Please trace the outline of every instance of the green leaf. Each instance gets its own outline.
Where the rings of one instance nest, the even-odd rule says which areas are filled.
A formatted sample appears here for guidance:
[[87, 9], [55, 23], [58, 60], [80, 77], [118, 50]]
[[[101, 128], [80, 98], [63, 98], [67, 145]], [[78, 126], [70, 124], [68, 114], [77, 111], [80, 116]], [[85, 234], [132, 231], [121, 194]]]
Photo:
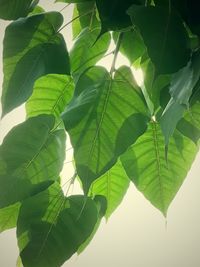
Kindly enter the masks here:
[[148, 129], [126, 153], [121, 157], [122, 163], [129, 177], [134, 183], [139, 191], [141, 191], [148, 200], [166, 216], [168, 207], [178, 191], [186, 176], [189, 170], [198, 150], [194, 143], [176, 131], [170, 141], [168, 151], [168, 160], [166, 163], [165, 154], [165, 147], [164, 138], [159, 124], [155, 122], [150, 122]]
[[32, 11], [32, 10], [37, 3], [39, 1], [27, 0], [0, 0], [0, 17], [1, 19], [10, 20], [15, 20], [21, 17], [23, 17], [27, 16], [30, 11]]
[[[146, 48], [140, 35], [136, 29], [130, 29], [132, 30], [123, 33], [123, 38], [120, 47], [120, 52], [126, 56], [130, 62], [131, 65], [145, 53]], [[114, 40], [117, 41], [119, 33], [115, 32], [114, 31], [113, 36]]]
[[61, 114], [71, 98], [74, 90], [74, 84], [72, 79], [70, 76], [64, 75], [49, 74], [40, 78], [36, 81], [33, 89], [33, 93], [29, 99], [26, 104], [26, 111], [28, 117], [33, 117], [42, 114], [51, 114], [59, 118], [60, 114]]
[[96, 3], [99, 14], [99, 16], [101, 20], [102, 27], [102, 31], [101, 32], [103, 33], [109, 30], [113, 30], [114, 31], [123, 29], [129, 27], [127, 26], [131, 26], [131, 22], [130, 18], [126, 13], [127, 10], [131, 5], [136, 4], [142, 4], [145, 2], [142, 0], [125, 0], [127, 1], [112, 0], [106, 1], [108, 0], [96, 0]]
[[126, 78], [127, 71], [127, 67], [121, 67], [116, 73], [113, 80], [107, 70], [102, 67], [92, 67], [82, 74], [77, 83], [74, 96], [71, 102], [62, 116], [67, 130], [69, 133], [74, 150], [74, 154], [77, 172], [83, 184], [84, 191], [87, 192], [92, 182], [103, 174], [115, 164], [119, 155], [123, 153], [145, 130], [149, 115], [143, 99], [137, 91]]
[[20, 203], [18, 201], [17, 203], [7, 207], [0, 209], [0, 233], [8, 229], [16, 227], [18, 215], [20, 207]]
[[54, 184], [45, 191], [29, 199], [23, 203], [20, 212], [17, 227], [18, 244], [20, 249], [20, 256], [24, 266], [35, 267], [59, 267], [76, 252], [82, 243], [89, 237], [93, 230], [98, 219], [98, 209], [95, 202], [91, 199], [85, 196], [72, 196], [67, 198], [63, 195], [62, 191], [58, 185]]
[[4, 41], [3, 60], [4, 77], [2, 101], [3, 111], [3, 115], [4, 115], [27, 100], [32, 92], [34, 81], [43, 75], [51, 73], [64, 74], [69, 74], [69, 60], [64, 39], [58, 31], [63, 22], [63, 18], [61, 14], [57, 12], [51, 12], [34, 15], [11, 23], [6, 29]]
[[200, 76], [200, 54], [195, 54], [192, 59], [188, 64], [188, 65], [175, 74], [172, 79], [169, 91], [171, 96], [171, 98], [168, 103], [164, 111], [160, 120], [162, 130], [165, 137], [165, 144], [168, 145], [170, 138], [174, 131], [176, 127], [178, 122], [182, 117], [184, 112], [189, 105], [189, 100], [192, 93], [193, 89], [197, 82]]
[[84, 3], [87, 2], [85, 3], [90, 2], [94, 0], [57, 0], [54, 2], [58, 2], [71, 3]]
[[30, 118], [25, 122], [13, 128], [5, 138], [0, 148], [0, 207], [2, 208], [13, 204], [19, 201], [23, 200], [39, 191], [43, 190], [59, 177], [59, 174], [62, 168], [65, 155], [65, 140], [66, 138], [64, 130], [57, 130], [53, 131], [54, 123], [55, 121], [53, 116], [47, 115], [39, 115], [41, 116]]
[[126, 174], [120, 161], [116, 161], [118, 162], [109, 170], [99, 178], [93, 182], [90, 188], [89, 195], [93, 196], [100, 195], [105, 196], [107, 203], [106, 218], [108, 219], [115, 210], [120, 204], [128, 189], [130, 180], [129, 179]]
[[146, 45], [149, 56], [155, 65], [157, 73], [162, 74], [166, 74], [173, 73], [177, 71], [181, 68], [185, 66], [189, 60], [190, 56], [190, 52], [188, 48], [189, 38], [186, 31], [182, 21], [175, 11], [165, 8], [157, 6], [157, 7], [150, 6], [146, 7], [133, 5], [128, 11], [128, 13], [131, 17], [132, 23], [139, 28], [142, 37]]
[[73, 75], [77, 80], [81, 73], [89, 67], [94, 65], [101, 59], [108, 49], [110, 44], [111, 38], [110, 34], [108, 33], [103, 36], [96, 42], [97, 38], [99, 34], [100, 30], [99, 28], [95, 28], [90, 30], [89, 28], [85, 28], [77, 38], [76, 37], [75, 43], [70, 53], [71, 64], [71, 68]]
[[[91, 30], [99, 26], [100, 24], [100, 23], [97, 18], [96, 11], [96, 5], [94, 1], [88, 1], [90, 2], [79, 3], [74, 7], [73, 18], [76, 19], [72, 22], [72, 26], [73, 38], [75, 38], [80, 34], [83, 29], [87, 27]], [[79, 16], [79, 19], [76, 18]]]

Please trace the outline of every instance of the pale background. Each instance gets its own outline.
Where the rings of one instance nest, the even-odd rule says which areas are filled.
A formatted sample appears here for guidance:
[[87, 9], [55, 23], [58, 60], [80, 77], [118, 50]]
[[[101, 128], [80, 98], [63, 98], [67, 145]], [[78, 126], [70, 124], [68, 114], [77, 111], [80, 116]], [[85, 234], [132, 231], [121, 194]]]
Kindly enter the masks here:
[[[200, 267], [200, 211], [199, 207], [200, 199], [200, 181], [199, 177], [200, 169], [200, 156], [198, 156], [184, 183], [173, 202], [168, 213], [167, 222], [163, 217], [160, 212], [155, 209], [132, 185], [129, 190], [122, 204], [106, 224], [104, 220], [90, 245], [80, 256], [74, 255], [68, 262], [63, 265], [65, 267], [163, 267]], [[14, 267], [18, 253], [17, 245], [15, 235], [15, 230], [10, 230], [0, 234], [0, 267]], [[4, 118], [0, 126], [0, 139], [1, 141], [11, 127], [24, 119], [24, 110], [22, 106]], [[0, 20], [0, 88], [2, 83], [2, 40], [6, 23]], [[39, 3], [48, 10], [61, 10], [64, 4], [53, 4], [53, 1], [48, 0], [44, 0]], [[64, 29], [62, 33], [65, 35], [68, 48], [71, 48], [71, 36], [70, 27]], [[62, 12], [65, 17], [66, 22], [71, 21], [72, 5]], [[73, 172], [72, 165], [66, 163], [63, 174], [70, 177]], [[118, 65], [123, 64], [124, 60], [121, 56], [118, 61]], [[109, 66], [111, 59], [108, 59], [103, 62]]]

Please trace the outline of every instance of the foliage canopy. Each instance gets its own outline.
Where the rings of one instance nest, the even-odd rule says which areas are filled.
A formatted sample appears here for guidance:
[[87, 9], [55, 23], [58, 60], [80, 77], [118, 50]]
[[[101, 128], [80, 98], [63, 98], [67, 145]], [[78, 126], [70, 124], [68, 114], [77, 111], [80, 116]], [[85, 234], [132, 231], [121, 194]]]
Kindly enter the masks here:
[[[0, 232], [16, 226], [21, 261], [24, 267], [59, 267], [76, 252], [82, 252], [94, 235], [103, 217], [108, 219], [121, 202], [129, 186], [131, 180], [148, 200], [166, 216], [168, 208], [184, 180], [194, 160], [199, 148], [200, 124], [200, 4], [194, 0], [71, 0], [59, 0], [55, 2], [74, 3], [74, 14], [71, 22], [74, 40], [73, 48], [69, 53], [61, 31], [64, 27], [62, 13], [53, 11], [48, 13], [38, 6], [39, 1], [9, 0], [0, 0], [0, 19], [13, 20], [6, 28], [3, 45], [3, 67], [4, 77], [1, 101], [2, 105], [2, 118], [21, 104], [26, 103], [26, 120], [12, 129], [4, 139], [0, 149]], [[75, 171], [70, 183], [70, 187], [78, 178], [83, 191], [82, 195], [69, 195], [69, 189], [65, 194], [62, 189], [60, 175], [66, 155], [66, 139], [69, 135], [74, 154]], [[107, 54], [112, 39], [115, 44], [110, 72], [97, 63]], [[133, 73], [133, 67], [142, 69], [145, 81], [140, 86], [136, 83]], [[116, 69], [117, 56], [120, 52], [126, 56], [130, 64]]]

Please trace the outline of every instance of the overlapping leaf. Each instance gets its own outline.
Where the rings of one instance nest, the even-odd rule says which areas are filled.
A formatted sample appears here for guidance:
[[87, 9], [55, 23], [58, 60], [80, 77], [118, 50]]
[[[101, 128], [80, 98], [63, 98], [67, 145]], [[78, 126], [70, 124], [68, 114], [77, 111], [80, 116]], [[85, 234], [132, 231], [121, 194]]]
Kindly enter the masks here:
[[69, 133], [74, 150], [74, 154], [77, 171], [79, 176], [82, 181], [84, 190], [87, 192], [91, 183], [114, 165], [119, 155], [125, 151], [145, 130], [149, 115], [143, 99], [126, 77], [127, 67], [122, 67], [116, 72], [114, 80], [104, 68], [100, 67], [92, 67], [82, 74], [76, 86], [74, 97], [63, 115], [65, 126]]
[[20, 207], [20, 203], [18, 201], [17, 203], [7, 207], [0, 209], [0, 233], [8, 229], [16, 227], [18, 215]]
[[99, 210], [95, 202], [91, 199], [85, 196], [77, 196], [65, 197], [58, 184], [54, 184], [45, 191], [31, 198], [22, 204], [17, 225], [17, 231], [18, 243], [20, 250], [20, 256], [25, 267], [59, 267], [76, 252], [82, 243], [84, 243], [91, 234], [99, 217]]
[[5, 138], [3, 143], [0, 148], [0, 163], [1, 167], [0, 178], [0, 207], [2, 208], [11, 205], [28, 197], [44, 189], [55, 180], [57, 180], [62, 167], [65, 156], [65, 135], [64, 130], [58, 130], [52, 131], [55, 121], [53, 117], [49, 115], [41, 115], [41, 116], [30, 118], [25, 122], [13, 128]]
[[139, 28], [141, 35], [147, 48], [148, 54], [152, 61], [155, 65], [157, 73], [161, 74], [172, 73], [176, 72], [181, 68], [185, 66], [189, 60], [190, 56], [190, 51], [188, 48], [189, 38], [186, 30], [184, 26], [182, 21], [176, 12], [167, 8], [156, 6], [157, 7], [150, 6], [146, 7], [133, 5], [128, 11], [128, 13], [132, 19], [132, 23]]
[[44, 76], [37, 80], [35, 84], [33, 89], [33, 93], [29, 99], [26, 104], [26, 108], [27, 116], [30, 117], [36, 116], [42, 114], [51, 114], [55, 116], [55, 117], [59, 117], [63, 111], [67, 104], [71, 99], [74, 89], [74, 84], [72, 79], [70, 76], [64, 75], [49, 74], [49, 75]]
[[165, 147], [164, 138], [159, 124], [155, 122], [150, 122], [148, 129], [137, 141], [121, 158], [124, 167], [129, 177], [135, 184], [139, 191], [141, 191], [147, 199], [165, 215], [166, 215], [168, 207], [178, 191], [186, 176], [189, 170], [198, 150], [196, 146], [193, 142], [176, 131], [170, 141], [168, 152], [168, 162], [165, 158]]
[[34, 81], [41, 76], [50, 73], [69, 74], [69, 61], [67, 52], [65, 42], [62, 36], [58, 31], [63, 21], [63, 18], [61, 14], [57, 12], [52, 12], [48, 13], [44, 13], [31, 16], [27, 18], [21, 19], [10, 24], [6, 29], [4, 41], [3, 60], [4, 77], [2, 101], [3, 111], [3, 116], [7, 113], [24, 102], [31, 95], [33, 87]]
[[130, 180], [129, 179], [126, 174], [120, 161], [116, 161], [118, 162], [109, 170], [103, 175], [95, 181], [93, 183], [91, 186], [89, 194], [93, 196], [97, 195], [101, 195], [105, 197], [107, 201], [106, 219], [107, 218], [108, 219], [115, 210], [120, 204], [128, 189]]
[[89, 28], [85, 28], [77, 38], [76, 37], [75, 43], [70, 53], [71, 64], [71, 68], [73, 75], [76, 79], [80, 76], [81, 73], [89, 67], [94, 65], [101, 59], [108, 49], [111, 39], [110, 34], [108, 33], [103, 36], [97, 41], [96, 41], [100, 31], [100, 28], [94, 28], [90, 30]]

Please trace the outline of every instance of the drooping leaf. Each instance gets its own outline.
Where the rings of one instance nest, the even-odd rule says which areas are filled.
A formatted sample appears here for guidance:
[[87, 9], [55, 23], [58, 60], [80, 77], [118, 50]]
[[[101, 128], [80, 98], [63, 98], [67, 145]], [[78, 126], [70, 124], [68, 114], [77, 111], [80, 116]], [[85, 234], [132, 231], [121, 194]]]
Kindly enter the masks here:
[[[143, 55], [146, 50], [146, 48], [140, 35], [136, 29], [132, 29], [129, 31], [127, 31], [123, 33], [123, 38], [120, 47], [120, 52], [126, 56], [130, 62], [130, 64], [132, 64], [139, 58]], [[117, 36], [118, 38], [119, 33], [115, 32], [114, 31], [113, 36], [116, 43], [117, 40]]]
[[165, 144], [168, 145], [170, 137], [171, 137], [176, 127], [178, 122], [182, 117], [184, 112], [189, 105], [189, 101], [192, 91], [198, 80], [200, 76], [200, 54], [195, 54], [192, 59], [188, 64], [188, 65], [175, 74], [172, 79], [169, 91], [171, 96], [171, 98], [164, 111], [160, 120], [162, 130], [165, 137]]
[[33, 93], [26, 103], [26, 108], [27, 116], [30, 117], [36, 116], [42, 114], [51, 114], [55, 116], [55, 117], [59, 117], [70, 100], [73, 94], [74, 88], [74, 84], [72, 79], [70, 76], [64, 75], [49, 74], [49, 75], [44, 76], [37, 80], [35, 84], [33, 89]]
[[188, 48], [189, 38], [185, 28], [182, 21], [176, 12], [163, 7], [157, 6], [156, 7], [150, 6], [146, 6], [148, 7], [134, 5], [127, 11], [130, 16], [133, 24], [139, 28], [141, 35], [146, 45], [149, 56], [155, 65], [157, 73], [162, 74], [168, 74], [176, 72], [181, 68], [185, 66], [189, 60], [190, 56], [190, 51]]
[[18, 201], [17, 203], [7, 207], [0, 209], [0, 233], [8, 229], [16, 227], [18, 215], [20, 207], [20, 203]]
[[79, 77], [81, 73], [89, 67], [94, 65], [101, 59], [108, 49], [109, 45], [110, 45], [111, 37], [109, 33], [108, 33], [103, 36], [96, 42], [96, 40], [99, 34], [100, 30], [99, 28], [95, 28], [90, 30], [89, 28], [85, 28], [77, 38], [76, 37], [75, 43], [70, 53], [71, 64], [71, 68], [73, 75], [76, 79]]
[[1, 19], [10, 20], [15, 20], [21, 17], [23, 17], [27, 16], [30, 11], [32, 11], [32, 10], [37, 3], [39, 1], [27, 0], [0, 0], [0, 17]]
[[2, 208], [11, 205], [28, 197], [44, 189], [57, 179], [62, 168], [65, 155], [65, 138], [66, 140], [64, 129], [52, 131], [54, 126], [54, 117], [49, 115], [41, 115], [29, 119], [25, 122], [13, 128], [5, 138], [0, 148], [0, 163], [1, 167], [0, 178], [0, 207]]
[[109, 30], [115, 30], [113, 31], [120, 30], [126, 28], [131, 25], [131, 21], [129, 16], [128, 16], [126, 12], [131, 5], [136, 4], [142, 4], [146, 1], [140, 0], [125, 0], [127, 1], [112, 0], [106, 1], [108, 0], [96, 0], [96, 4], [98, 9], [99, 15], [101, 21], [102, 29], [102, 33], [103, 33]]
[[[90, 1], [83, 3], [79, 3], [75, 5], [73, 15], [74, 20], [72, 23], [73, 38], [75, 38], [80, 34], [83, 29], [87, 27], [91, 30], [95, 28], [100, 26], [100, 23], [97, 18], [96, 11], [96, 6], [95, 1]], [[79, 19], [76, 18], [79, 16]]]
[[98, 219], [98, 210], [95, 201], [85, 196], [72, 196], [66, 198], [58, 185], [54, 184], [46, 190], [31, 198], [22, 204], [17, 225], [17, 231], [18, 243], [20, 250], [20, 256], [25, 267], [59, 267], [76, 252], [82, 243], [89, 237], [93, 230]]
[[149, 115], [143, 99], [137, 91], [126, 78], [127, 68], [122, 66], [116, 73], [113, 79], [104, 67], [92, 67], [82, 74], [77, 83], [74, 96], [67, 108], [62, 116], [67, 130], [69, 133], [74, 150], [74, 154], [77, 172], [83, 184], [84, 191], [87, 192], [92, 182], [103, 174], [115, 164], [119, 155], [125, 151], [145, 130]]
[[3, 58], [4, 80], [3, 85], [2, 106], [4, 115], [27, 100], [32, 92], [34, 81], [41, 76], [50, 73], [65, 74], [69, 74], [69, 60], [64, 39], [58, 31], [63, 21], [63, 18], [61, 14], [57, 12], [50, 12], [35, 15], [22, 19], [16, 21], [12, 23], [6, 28], [4, 41]]
[[92, 183], [89, 194], [92, 196], [98, 195], [102, 195], [106, 198], [107, 202], [106, 218], [108, 219], [115, 210], [120, 204], [128, 189], [130, 180], [129, 179], [126, 174], [120, 161], [116, 161], [118, 162], [109, 170], [99, 178]]
[[166, 162], [165, 155], [165, 147], [164, 138], [159, 124], [155, 122], [150, 122], [148, 129], [126, 153], [121, 157], [122, 163], [129, 177], [134, 183], [139, 191], [141, 191], [148, 200], [165, 215], [166, 215], [168, 207], [178, 191], [188, 172], [198, 150], [194, 143], [176, 131], [170, 141], [168, 151], [168, 162]]

